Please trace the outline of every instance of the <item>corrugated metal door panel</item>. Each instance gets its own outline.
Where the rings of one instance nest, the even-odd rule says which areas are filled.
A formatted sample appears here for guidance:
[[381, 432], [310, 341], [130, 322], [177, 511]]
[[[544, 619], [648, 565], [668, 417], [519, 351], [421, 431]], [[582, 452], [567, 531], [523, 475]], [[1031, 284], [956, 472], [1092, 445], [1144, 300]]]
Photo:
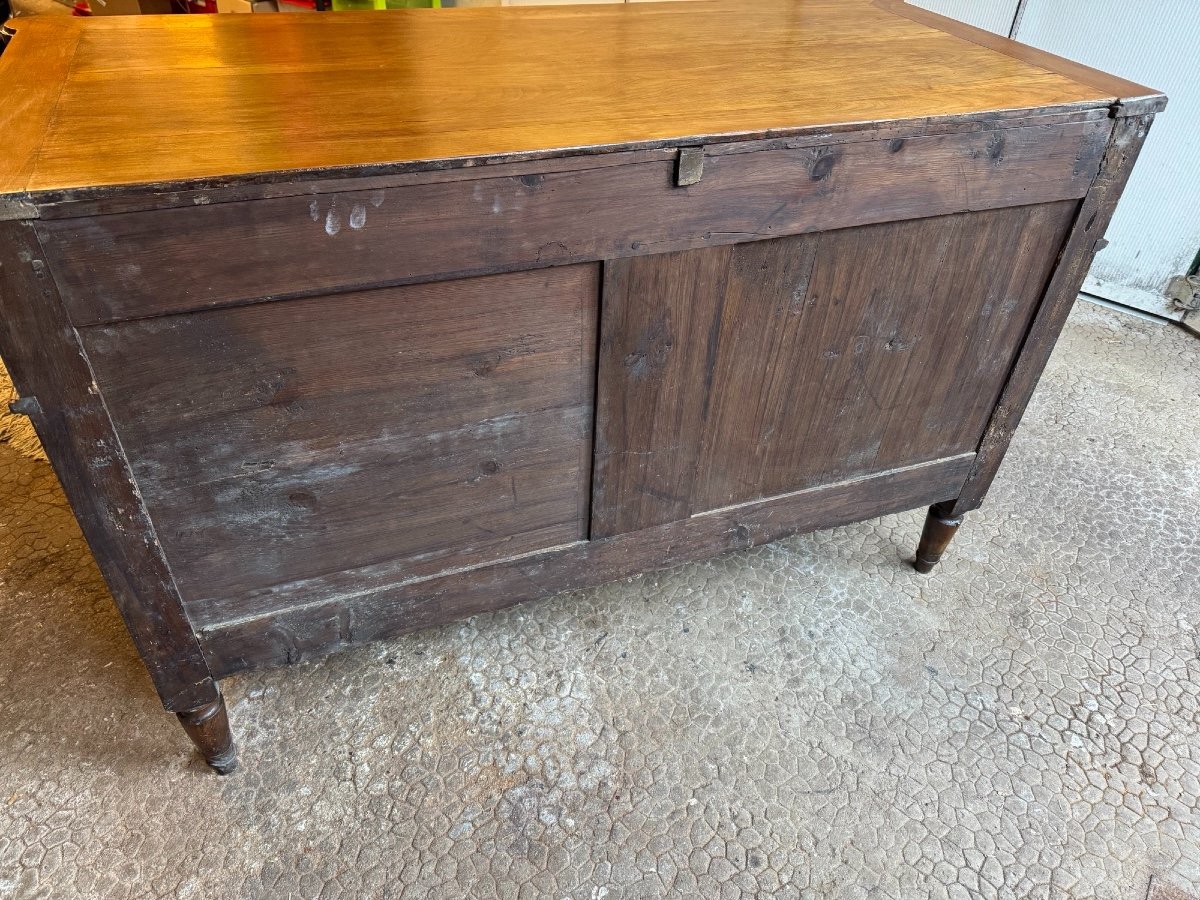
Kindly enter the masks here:
[[1018, 0], [909, 0], [914, 5], [1005, 36], [1008, 36], [1018, 5]]
[[[1158, 116], [1107, 234], [1110, 245], [1098, 255], [1084, 289], [1107, 299], [1178, 320], [1184, 315], [1164, 297], [1163, 289], [1171, 276], [1186, 273], [1200, 246], [1200, 76], [1200, 4], [1194, 0], [1028, 0], [1016, 34], [1017, 40], [1164, 91], [1171, 98], [1167, 110]], [[991, 4], [986, 0], [978, 0], [980, 9]], [[971, 5], [969, 0], [959, 0], [954, 5]]]

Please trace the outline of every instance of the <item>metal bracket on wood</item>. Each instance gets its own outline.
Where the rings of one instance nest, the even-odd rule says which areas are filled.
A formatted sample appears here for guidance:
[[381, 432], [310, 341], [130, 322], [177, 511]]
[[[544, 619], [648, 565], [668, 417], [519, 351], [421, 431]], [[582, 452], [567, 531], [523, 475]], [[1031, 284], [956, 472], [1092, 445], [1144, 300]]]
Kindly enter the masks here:
[[43, 412], [37, 397], [30, 396], [16, 399], [9, 403], [9, 409], [12, 414], [18, 415], [29, 416], [39, 415]]
[[698, 184], [702, 178], [704, 166], [704, 147], [685, 147], [680, 149], [678, 158], [676, 174], [676, 186], [683, 187]]
[[0, 221], [14, 221], [27, 220], [39, 218], [39, 210], [37, 206], [24, 200], [14, 197], [0, 198]]

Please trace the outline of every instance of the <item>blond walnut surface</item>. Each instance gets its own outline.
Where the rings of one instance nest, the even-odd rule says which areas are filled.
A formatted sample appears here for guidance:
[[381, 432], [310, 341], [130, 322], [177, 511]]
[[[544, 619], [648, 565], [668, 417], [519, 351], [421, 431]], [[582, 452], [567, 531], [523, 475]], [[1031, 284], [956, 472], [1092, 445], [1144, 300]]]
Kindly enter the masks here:
[[11, 98], [0, 111], [7, 152], [0, 159], [0, 197], [82, 188], [170, 183], [306, 170], [377, 170], [432, 161], [478, 161], [734, 136], [764, 136], [853, 123], [983, 114], [999, 110], [1102, 106], [1144, 89], [888, 0], [715, 0], [704, 2], [505, 9], [413, 10], [321, 16], [157, 16], [78, 19], [39, 17], [16, 21], [16, 35], [0, 63], [0, 83]]

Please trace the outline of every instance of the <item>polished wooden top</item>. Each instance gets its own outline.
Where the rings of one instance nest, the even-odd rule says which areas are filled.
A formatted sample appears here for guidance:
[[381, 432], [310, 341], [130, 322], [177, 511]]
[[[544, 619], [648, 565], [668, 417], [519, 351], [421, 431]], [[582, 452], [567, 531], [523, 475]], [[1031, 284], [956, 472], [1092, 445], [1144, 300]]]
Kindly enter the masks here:
[[720, 136], [758, 137], [854, 123], [981, 115], [1000, 110], [1099, 106], [1147, 90], [889, 0], [702, 0], [698, 2], [296, 15], [218, 15], [18, 19], [15, 36], [0, 62], [0, 130], [5, 146], [0, 161], [0, 196], [79, 188], [221, 180], [301, 170], [387, 171], [430, 161], [477, 161], [700, 141]]

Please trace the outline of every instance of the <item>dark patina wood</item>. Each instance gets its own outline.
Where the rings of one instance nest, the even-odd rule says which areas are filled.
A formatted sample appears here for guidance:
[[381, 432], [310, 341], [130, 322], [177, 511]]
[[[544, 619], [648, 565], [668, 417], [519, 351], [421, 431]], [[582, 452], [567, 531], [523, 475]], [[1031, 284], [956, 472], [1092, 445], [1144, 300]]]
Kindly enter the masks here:
[[98, 379], [108, 387], [110, 411], [124, 437], [129, 458], [186, 604], [193, 607], [329, 572], [393, 561], [412, 576], [479, 564], [578, 541], [587, 536], [599, 265], [591, 264], [223, 310], [80, 329]]
[[240, 617], [215, 609], [220, 619], [207, 626], [198, 621], [200, 636], [217, 677], [257, 666], [292, 663], [392, 635], [669, 566], [773, 541], [794, 534], [833, 527], [917, 507], [957, 494], [975, 455], [964, 455], [705, 513], [654, 527], [464, 571], [445, 573], [432, 578], [407, 580], [392, 566], [343, 573], [251, 597], [246, 609], [279, 611]]
[[[79, 217], [296, 196], [316, 197], [345, 190], [348, 178], [323, 170], [314, 172], [291, 172], [285, 181], [270, 173], [252, 174], [236, 179], [198, 179], [179, 186], [132, 184], [120, 189], [39, 192], [35, 213], [41, 220]], [[788, 137], [763, 137], [730, 141], [728, 137], [714, 138], [695, 149], [703, 150], [704, 158], [772, 149], [793, 149], [873, 141], [907, 140], [915, 137], [988, 131], [1003, 128], [1094, 122], [1110, 119], [1110, 108], [1073, 105], [1060, 108], [997, 110], [954, 114], [935, 119], [926, 117], [875, 122], [836, 123], [788, 130]], [[382, 174], [358, 173], [352, 181], [356, 189], [365, 191], [396, 187], [605, 168], [637, 162], [670, 161], [677, 166], [685, 140], [662, 141], [643, 149], [571, 148], [495, 158], [390, 164]]]
[[1117, 116], [1100, 171], [1078, 211], [1067, 241], [1062, 249], [1051, 281], [979, 446], [977, 462], [951, 513], [957, 515], [979, 507], [998, 471], [1009, 443], [1053, 350], [1055, 343], [1080, 290], [1152, 123], [1154, 115]]
[[[67, 321], [32, 227], [24, 222], [0, 222], [0, 353], [21, 397], [17, 408], [30, 417], [165, 708], [183, 715], [219, 700], [219, 692], [181, 602], [155, 530], [145, 510], [122, 447], [76, 335]], [[210, 735], [219, 731], [222, 719], [209, 726]]]
[[592, 536], [635, 530], [719, 507], [974, 450], [1035, 310], [1077, 204], [1067, 202], [932, 218], [609, 263], [600, 358]]
[[[173, 313], [266, 298], [296, 297], [331, 291], [651, 254], [866, 224], [1083, 197], [1096, 172], [1112, 122], [1104, 120], [718, 155], [706, 160], [703, 179], [692, 187], [677, 187], [674, 159], [582, 170], [374, 189], [220, 204], [44, 222], [37, 225], [74, 324], [82, 325]], [[219, 268], [207, 264], [215, 255], [224, 262]]]
[[25, 223], [5, 223], [0, 228], [0, 352], [22, 398], [37, 401], [30, 416], [84, 532], [168, 710], [180, 711], [195, 708], [215, 696], [215, 687], [187, 621], [155, 531], [144, 509], [115, 429], [93, 381], [89, 365], [73, 330], [67, 323], [32, 229]]
[[929, 574], [940, 560], [963, 520], [963, 515], [956, 516], [948, 514], [953, 508], [953, 502], [933, 505], [928, 512], [913, 564], [916, 571], [925, 574]]
[[[333, 29], [318, 17], [178, 17], [22, 22], [0, 62], [0, 82], [19, 100], [0, 108], [0, 349], [161, 697], [214, 770], [232, 772], [237, 754], [216, 679], [255, 667], [286, 664], [430, 625], [812, 530], [928, 505], [930, 512], [914, 566], [930, 571], [968, 511], [984, 500], [1163, 97], [1147, 89], [887, 0], [717, 0], [711, 3], [342, 15]], [[283, 107], [262, 86], [286, 78], [293, 89]]]
[[236, 748], [233, 739], [224, 698], [218, 693], [216, 699], [197, 709], [177, 713], [180, 723], [205, 760], [218, 774], [225, 775], [231, 774], [236, 770], [238, 761]]

